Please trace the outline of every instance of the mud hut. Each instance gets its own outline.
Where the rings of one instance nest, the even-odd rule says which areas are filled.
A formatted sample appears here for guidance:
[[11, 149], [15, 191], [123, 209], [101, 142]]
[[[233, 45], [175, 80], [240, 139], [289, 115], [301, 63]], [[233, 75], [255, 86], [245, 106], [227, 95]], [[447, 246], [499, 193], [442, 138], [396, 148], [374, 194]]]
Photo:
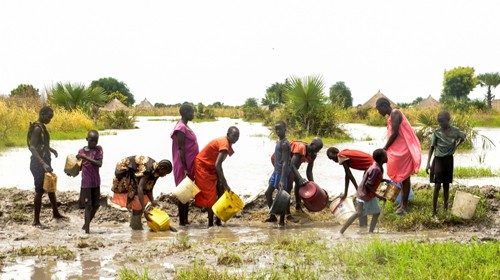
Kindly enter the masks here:
[[415, 108], [421, 109], [425, 109], [439, 107], [440, 105], [440, 103], [430, 95], [427, 98], [421, 101], [415, 105]]
[[378, 92], [373, 96], [366, 102], [361, 106], [363, 107], [374, 108], [376, 107], [376, 103], [377, 99], [381, 98], [382, 97], [387, 98], [391, 104], [392, 107], [396, 107], [396, 103], [395, 103], [392, 101], [382, 93], [381, 92], [379, 89]]
[[136, 104], [136, 108], [145, 109], [149, 109], [154, 107], [147, 99], [146, 97], [143, 101], [141, 101], [137, 106]]
[[103, 107], [102, 106], [101, 110], [106, 111], [110, 111], [125, 110], [129, 110], [127, 109], [129, 108], [116, 98], [115, 98], [109, 102]]

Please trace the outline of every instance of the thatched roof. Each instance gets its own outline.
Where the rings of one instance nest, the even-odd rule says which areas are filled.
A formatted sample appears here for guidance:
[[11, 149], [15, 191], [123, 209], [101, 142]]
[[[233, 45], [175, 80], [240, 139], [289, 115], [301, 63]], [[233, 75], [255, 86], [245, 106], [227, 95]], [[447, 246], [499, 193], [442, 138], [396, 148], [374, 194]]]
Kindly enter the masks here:
[[441, 104], [439, 102], [430, 95], [427, 98], [421, 101], [417, 104], [416, 103], [415, 108], [423, 109], [424, 108], [428, 108], [437, 107]]
[[116, 98], [115, 98], [109, 102], [103, 107], [102, 106], [101, 110], [108, 111], [127, 110], [129, 108]]
[[144, 100], [139, 103], [136, 107], [139, 108], [152, 108], [154, 107], [147, 99], [146, 97]]
[[493, 109], [500, 110], [500, 99], [496, 99], [492, 100], [492, 107]]
[[391, 104], [392, 107], [395, 107], [396, 105], [397, 104], [392, 101], [382, 93], [381, 92], [379, 89], [378, 92], [373, 96], [366, 102], [361, 106], [364, 107], [368, 107], [375, 108], [376, 106], [376, 102], [379, 98], [383, 97], [387, 99], [388, 99]]

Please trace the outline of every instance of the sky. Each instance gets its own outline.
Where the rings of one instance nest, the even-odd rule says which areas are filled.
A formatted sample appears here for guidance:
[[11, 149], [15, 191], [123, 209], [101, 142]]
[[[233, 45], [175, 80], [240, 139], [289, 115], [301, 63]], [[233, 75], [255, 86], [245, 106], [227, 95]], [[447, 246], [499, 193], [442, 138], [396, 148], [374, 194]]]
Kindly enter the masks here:
[[[7, 0], [0, 2], [0, 95], [7, 95], [21, 83], [31, 84], [43, 92], [57, 82], [68, 82], [90, 85], [91, 81], [106, 77], [112, 77], [127, 84], [137, 103], [146, 98], [153, 103], [175, 104], [185, 101], [208, 104], [218, 101], [228, 105], [242, 105], [247, 98], [254, 97], [259, 100], [265, 96], [266, 88], [291, 76], [300, 77], [320, 74], [323, 78], [326, 96], [330, 86], [341, 80], [351, 89], [354, 105], [364, 103], [379, 90], [395, 102], [410, 102], [416, 98], [431, 95], [438, 100], [442, 89], [443, 71], [459, 66], [475, 67], [476, 74], [500, 71], [500, 0], [388, 1], [273, 1], [269, 0], [237, 1], [159, 1], [99, 0], [73, 1]], [[478, 87], [468, 97], [483, 98], [486, 89]], [[500, 87], [493, 91], [500, 97]]]

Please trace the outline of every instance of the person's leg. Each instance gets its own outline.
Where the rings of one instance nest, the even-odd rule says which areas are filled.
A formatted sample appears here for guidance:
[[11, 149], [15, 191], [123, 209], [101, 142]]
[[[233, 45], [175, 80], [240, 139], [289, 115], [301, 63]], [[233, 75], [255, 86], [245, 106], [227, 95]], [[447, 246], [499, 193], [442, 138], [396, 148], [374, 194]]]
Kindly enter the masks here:
[[[217, 184], [217, 197], [218, 199], [224, 194], [225, 190], [221, 184]], [[221, 226], [222, 225], [221, 221], [219, 217], [215, 216], [215, 223], [217, 226]]]
[[273, 201], [273, 200], [272, 196], [275, 189], [275, 187], [270, 183], [265, 193], [266, 201], [268, 208], [270, 209], [272, 205]]
[[82, 228], [88, 235], [89, 232], [89, 228], [91, 219], [92, 211], [92, 204], [91, 189], [89, 188], [81, 188], [81, 192], [84, 200], [84, 204], [85, 208], [84, 213], [84, 224]]
[[296, 207], [295, 205], [296, 212], [303, 212], [303, 210], [301, 206], [301, 200], [299, 192], [300, 187], [301, 187], [299, 182], [296, 179], [294, 185], [295, 185], [294, 189], [295, 201]]
[[141, 230], [143, 229], [142, 222], [142, 215], [143, 215], [142, 211], [136, 210], [132, 210], [130, 223], [130, 227], [134, 230]]
[[41, 226], [40, 220], [40, 216], [42, 200], [43, 192], [37, 192], [35, 193], [34, 202], [34, 217], [33, 226]]
[[449, 183], [443, 183], [443, 192], [444, 206], [444, 210], [447, 211], [448, 209], [449, 190]]
[[369, 230], [370, 233], [373, 233], [375, 228], [378, 221], [378, 219], [380, 215], [380, 213], [376, 213], [378, 214], [373, 214], [372, 217]]
[[340, 231], [341, 234], [343, 234], [350, 225], [361, 215], [363, 207], [363, 203], [362, 203], [358, 201], [356, 203], [356, 213], [353, 214], [346, 222], [342, 227]]
[[58, 210], [57, 201], [55, 192], [52, 192], [48, 193], [49, 200], [50, 200], [53, 213], [53, 218], [58, 219], [62, 219], [66, 218], [66, 217], [60, 214]]
[[179, 217], [179, 225], [184, 226], [189, 224], [188, 217], [189, 206], [186, 202], [185, 204], [179, 202], [177, 205], [178, 205]]
[[214, 219], [214, 214], [211, 208], [206, 208], [207, 212], [208, 220], [208, 227], [213, 227], [214, 223], [213, 221]]
[[95, 216], [96, 213], [100, 206], [100, 197], [101, 199], [100, 192], [100, 187], [97, 187], [92, 189], [92, 200], [93, 206], [91, 216], [91, 222]]
[[441, 183], [435, 183], [435, 185], [433, 195], [433, 210], [432, 214], [435, 215], [437, 214], [437, 203], [439, 195], [439, 194], [441, 187]]
[[410, 191], [411, 184], [410, 177], [407, 177], [402, 183], [402, 197], [400, 205], [397, 210], [396, 213], [400, 214], [404, 214], [407, 210], [408, 203], [408, 199]]
[[367, 227], [368, 219], [367, 215], [360, 215], [358, 219], [359, 221], [359, 227]]

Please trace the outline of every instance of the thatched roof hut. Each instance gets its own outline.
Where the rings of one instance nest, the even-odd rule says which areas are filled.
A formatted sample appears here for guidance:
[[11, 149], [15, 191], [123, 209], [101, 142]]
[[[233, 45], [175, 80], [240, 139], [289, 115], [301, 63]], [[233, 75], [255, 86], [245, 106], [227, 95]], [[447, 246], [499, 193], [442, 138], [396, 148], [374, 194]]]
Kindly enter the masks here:
[[439, 102], [430, 95], [427, 98], [421, 101], [417, 104], [416, 103], [415, 108], [421, 109], [428, 108], [438, 107], [440, 104]]
[[129, 108], [116, 98], [115, 98], [109, 102], [103, 107], [102, 106], [101, 110], [108, 111], [127, 110]]
[[492, 108], [496, 110], [499, 110], [500, 112], [500, 99], [495, 99], [493, 100], [492, 101]]
[[137, 105], [135, 106], [138, 108], [147, 109], [155, 107], [146, 99], [148, 98], [146, 98]]
[[362, 107], [366, 107], [375, 108], [376, 106], [376, 102], [379, 98], [383, 97], [387, 99], [388, 99], [391, 104], [392, 107], [395, 107], [396, 105], [396, 103], [395, 103], [388, 98], [379, 90], [377, 90], [379, 91], [366, 102], [362, 105]]

